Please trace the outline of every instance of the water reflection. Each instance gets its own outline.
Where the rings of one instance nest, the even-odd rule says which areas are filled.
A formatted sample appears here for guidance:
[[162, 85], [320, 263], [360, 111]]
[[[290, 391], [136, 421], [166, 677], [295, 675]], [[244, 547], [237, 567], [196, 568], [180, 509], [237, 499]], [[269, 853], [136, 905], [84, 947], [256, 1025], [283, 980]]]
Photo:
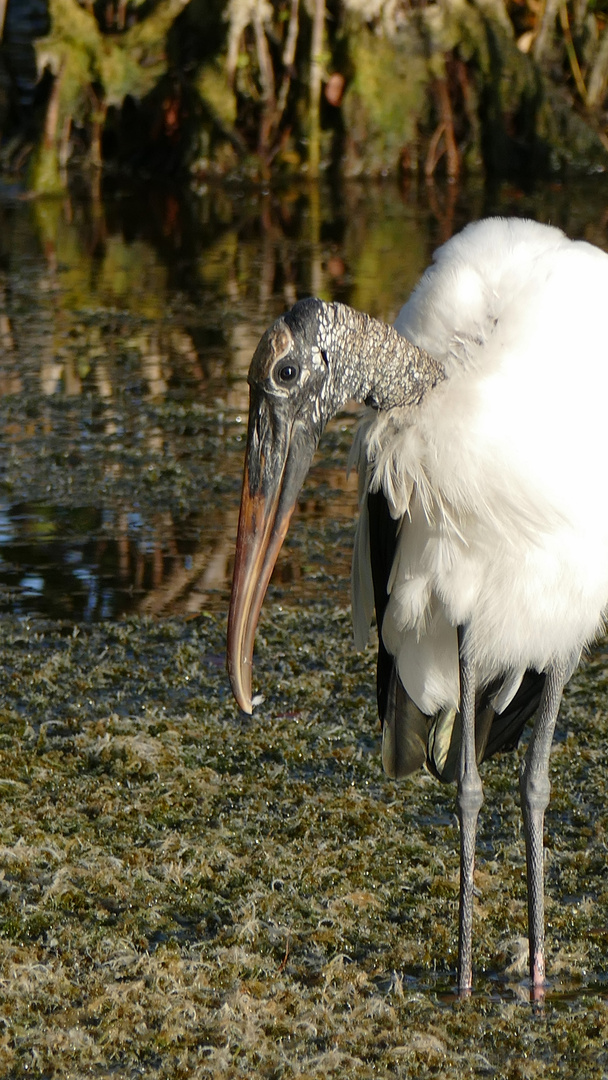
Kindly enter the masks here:
[[[396, 187], [294, 190], [279, 195], [217, 190], [198, 198], [154, 191], [109, 194], [102, 204], [70, 197], [62, 201], [0, 204], [0, 609], [80, 619], [114, 618], [133, 610], [155, 614], [226, 607], [236, 524], [247, 408], [246, 371], [260, 334], [283, 309], [305, 294], [340, 300], [391, 321], [439, 243], [468, 220], [492, 212], [527, 214], [562, 225], [570, 233], [606, 246], [608, 207], [603, 180], [567, 187], [550, 186], [533, 195], [506, 189], [494, 194], [454, 187], [402, 192]], [[290, 603], [321, 589], [346, 604], [356, 485], [345, 477], [344, 464], [354, 421], [352, 409], [339, 419], [326, 437], [274, 576], [274, 589]]]

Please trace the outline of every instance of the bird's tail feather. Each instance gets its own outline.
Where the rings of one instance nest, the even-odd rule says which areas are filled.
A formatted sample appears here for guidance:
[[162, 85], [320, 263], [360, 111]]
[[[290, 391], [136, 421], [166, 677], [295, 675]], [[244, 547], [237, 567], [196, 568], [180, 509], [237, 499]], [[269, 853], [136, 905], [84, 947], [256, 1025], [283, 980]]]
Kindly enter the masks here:
[[[456, 779], [458, 774], [460, 751], [461, 723], [459, 711], [453, 708], [440, 710], [433, 716], [426, 715], [417, 707], [405, 689], [393, 662], [386, 692], [383, 699], [384, 708], [381, 717], [383, 727], [382, 748], [382, 761], [385, 772], [392, 778], [402, 779], [424, 766], [440, 781], [448, 783]], [[493, 684], [483, 689], [478, 696], [476, 711], [476, 756], [479, 764], [501, 751], [513, 749], [518, 743], [526, 723], [538, 708], [545, 679], [545, 674], [530, 670], [525, 673], [517, 692], [502, 713], [497, 713], [490, 703], [498, 688]]]

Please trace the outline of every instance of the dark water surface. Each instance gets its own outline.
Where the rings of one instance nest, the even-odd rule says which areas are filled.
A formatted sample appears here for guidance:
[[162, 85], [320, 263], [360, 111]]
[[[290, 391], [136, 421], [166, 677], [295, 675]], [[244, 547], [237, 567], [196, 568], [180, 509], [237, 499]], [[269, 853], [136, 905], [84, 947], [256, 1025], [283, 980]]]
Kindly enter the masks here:
[[[185, 613], [225, 609], [228, 597], [247, 416], [246, 372], [259, 337], [278, 314], [298, 298], [310, 294], [345, 302], [391, 322], [430, 259], [433, 249], [468, 221], [492, 212], [530, 216], [562, 226], [570, 234], [608, 247], [608, 194], [602, 177], [572, 185], [554, 184], [529, 195], [511, 187], [492, 193], [454, 188], [401, 190], [394, 184], [267, 193], [217, 188], [196, 196], [153, 191], [115, 192], [99, 204], [73, 197], [51, 202], [4, 199], [0, 212], [0, 610], [90, 620], [116, 618], [128, 612]], [[346, 479], [345, 462], [357, 413], [352, 409], [336, 420], [324, 439], [273, 579], [274, 593], [290, 604], [323, 591], [346, 603], [357, 482]]]

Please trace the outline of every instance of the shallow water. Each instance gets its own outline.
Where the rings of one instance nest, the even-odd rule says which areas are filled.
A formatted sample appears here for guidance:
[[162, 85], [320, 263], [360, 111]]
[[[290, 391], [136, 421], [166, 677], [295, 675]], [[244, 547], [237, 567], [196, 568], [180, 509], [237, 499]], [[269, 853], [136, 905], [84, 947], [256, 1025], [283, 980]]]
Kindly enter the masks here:
[[[439, 244], [470, 219], [494, 212], [534, 216], [607, 247], [608, 200], [603, 177], [573, 185], [552, 184], [529, 194], [507, 186], [491, 194], [478, 188], [400, 189], [395, 185], [263, 192], [211, 189], [199, 196], [173, 192], [113, 190], [99, 204], [72, 195], [63, 201], [35, 202], [4, 197], [0, 213], [0, 610], [90, 620], [117, 618], [129, 612], [191, 613], [226, 609], [237, 517], [247, 412], [246, 372], [255, 346], [266, 326], [297, 298], [311, 294], [346, 302], [390, 322]], [[299, 509], [273, 579], [274, 596], [289, 604], [323, 593], [346, 605], [356, 482], [345, 475], [345, 463], [356, 414], [350, 409], [332, 425], [299, 501]]]

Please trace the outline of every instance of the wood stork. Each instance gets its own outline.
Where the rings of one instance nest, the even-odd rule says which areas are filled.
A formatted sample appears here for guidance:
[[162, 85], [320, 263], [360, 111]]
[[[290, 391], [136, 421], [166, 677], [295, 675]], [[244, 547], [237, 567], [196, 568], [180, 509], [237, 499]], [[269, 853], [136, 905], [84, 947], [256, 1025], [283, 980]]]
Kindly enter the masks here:
[[353, 563], [353, 614], [356, 645], [365, 643], [374, 605], [379, 629], [377, 696], [383, 729], [382, 758], [387, 775], [401, 778], [424, 765], [441, 780], [457, 779], [461, 856], [458, 987], [466, 993], [472, 985], [473, 870], [477, 817], [484, 796], [477, 765], [497, 751], [515, 746], [529, 717], [536, 715], [520, 778], [527, 861], [530, 968], [533, 999], [542, 998], [544, 982], [543, 822], [550, 791], [548, 759], [563, 687], [601, 625], [608, 600], [608, 499], [606, 495], [606, 431], [608, 416], [608, 255], [587, 243], [570, 240], [558, 229], [526, 220], [495, 218], [473, 223], [441, 247], [392, 328], [346, 306], [313, 299], [301, 300], [263, 335], [251, 363], [249, 426], [228, 633], [228, 668], [235, 698], [244, 712], [252, 712], [252, 657], [255, 628], [269, 579], [324, 425], [351, 397], [368, 406], [353, 448], [360, 471], [361, 500]]

